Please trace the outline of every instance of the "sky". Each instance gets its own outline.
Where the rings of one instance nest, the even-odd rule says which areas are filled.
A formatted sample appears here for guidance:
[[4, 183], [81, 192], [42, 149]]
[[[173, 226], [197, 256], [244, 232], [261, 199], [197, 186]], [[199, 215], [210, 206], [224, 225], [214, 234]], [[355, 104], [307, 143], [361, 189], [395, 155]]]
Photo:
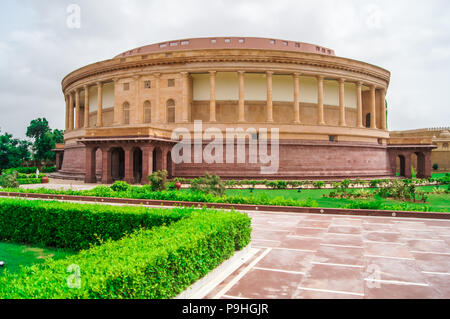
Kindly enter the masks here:
[[[388, 129], [395, 130], [450, 126], [450, 0], [409, 1], [394, 0], [317, 0], [313, 1], [293, 0], [100, 0], [0, 0], [0, 134], [7, 132], [23, 139], [29, 122], [38, 117], [46, 117], [52, 128], [65, 129], [65, 103], [60, 81], [70, 72], [85, 65], [110, 58], [129, 49], [153, 43], [184, 38], [226, 36], [245, 36], [274, 38], [318, 44], [335, 50], [336, 55], [377, 65], [392, 72], [387, 97], [389, 106]], [[72, 3], [80, 7], [80, 28], [73, 28], [71, 23]]]

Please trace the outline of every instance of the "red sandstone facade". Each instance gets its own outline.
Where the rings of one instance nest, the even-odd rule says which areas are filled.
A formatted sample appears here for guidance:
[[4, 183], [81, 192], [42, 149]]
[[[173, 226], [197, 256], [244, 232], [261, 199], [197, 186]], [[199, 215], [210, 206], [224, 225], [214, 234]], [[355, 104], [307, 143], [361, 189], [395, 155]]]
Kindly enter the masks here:
[[[391, 145], [386, 125], [385, 97], [391, 74], [384, 69], [362, 62], [334, 56], [334, 50], [315, 45], [274, 39], [229, 37], [176, 40], [147, 46], [122, 53], [113, 59], [92, 64], [71, 73], [64, 78], [62, 86], [66, 99], [66, 128], [64, 152], [58, 151], [59, 177], [83, 179], [87, 182], [101, 181], [106, 184], [121, 179], [131, 183], [145, 183], [147, 175], [155, 170], [167, 169], [170, 176], [195, 177], [208, 172], [228, 178], [297, 178], [382, 177], [395, 175], [397, 157], [401, 159], [403, 175], [408, 176], [408, 156], [415, 152], [420, 160], [420, 176], [428, 176], [431, 172], [429, 161], [430, 145]], [[249, 162], [248, 149], [251, 138], [259, 140], [258, 136], [249, 136], [243, 140], [246, 145], [246, 159], [244, 163], [195, 163], [194, 159], [189, 163], [174, 164], [172, 157], [173, 146], [178, 142], [170, 133], [179, 127], [193, 133], [195, 121], [202, 121], [204, 131], [215, 128], [223, 132], [228, 128], [279, 130], [279, 168], [275, 174], [262, 176], [260, 168], [265, 164]], [[203, 141], [203, 150], [209, 141]], [[225, 146], [223, 157], [227, 156]]]

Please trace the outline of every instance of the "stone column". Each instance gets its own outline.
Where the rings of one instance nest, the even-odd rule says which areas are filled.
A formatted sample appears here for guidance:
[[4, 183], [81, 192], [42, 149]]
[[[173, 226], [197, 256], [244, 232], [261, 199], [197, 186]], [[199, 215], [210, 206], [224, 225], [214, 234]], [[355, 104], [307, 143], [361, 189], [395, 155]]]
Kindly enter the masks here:
[[245, 122], [245, 96], [244, 77], [245, 71], [238, 71], [239, 81], [239, 100], [238, 113], [239, 115], [238, 122]]
[[103, 83], [101, 82], [97, 82], [98, 92], [98, 97], [97, 116], [97, 127], [102, 127], [103, 125], [102, 115], [103, 95], [102, 90], [103, 92]]
[[85, 161], [85, 183], [96, 183], [96, 148], [91, 146], [87, 146], [85, 150], [85, 156], [86, 154]]
[[153, 170], [153, 156], [154, 146], [144, 146], [141, 148], [142, 152], [142, 175], [141, 184], [148, 184], [147, 176], [152, 174]]
[[411, 162], [412, 164], [411, 157], [412, 153], [408, 152], [404, 154], [405, 162], [405, 177], [410, 179], [411, 177], [412, 179]]
[[75, 91], [75, 106], [76, 110], [75, 119], [75, 128], [78, 129], [81, 127], [80, 122], [80, 90], [78, 87]]
[[323, 86], [324, 76], [319, 75], [318, 77], [317, 75], [318, 89], [318, 108], [317, 112], [318, 116], [318, 125], [324, 125], [326, 124], [324, 120], [324, 113], [323, 94]]
[[65, 96], [66, 106], [65, 123], [65, 130], [68, 131], [69, 129], [69, 121], [70, 105], [70, 99], [69, 95], [67, 95]]
[[[130, 104], [129, 119], [129, 124], [138, 123], [144, 123], [143, 112], [143, 103], [141, 103], [140, 96], [140, 82], [141, 76], [136, 74], [133, 78], [135, 82], [135, 94], [134, 98], [135, 104], [135, 108], [133, 111], [133, 106], [134, 105]], [[122, 119], [122, 124], [124, 120], [125, 119]], [[134, 114], [132, 113], [137, 112]], [[131, 116], [134, 115], [136, 116]], [[133, 120], [134, 117], [134, 122]]]
[[113, 182], [111, 168], [111, 148], [107, 146], [105, 146], [101, 148], [102, 152], [102, 183], [105, 184], [110, 184]]
[[299, 79], [300, 75], [299, 73], [295, 73], [294, 75], [293, 73], [294, 85], [294, 96], [293, 109], [294, 119], [294, 123], [299, 124], [301, 123], [300, 116], [300, 107], [299, 102], [300, 104], [299, 85]]
[[216, 89], [215, 85], [216, 75], [216, 71], [212, 71], [208, 72], [210, 73], [210, 122], [216, 122]]
[[387, 89], [383, 88], [380, 90], [381, 94], [381, 105], [380, 109], [381, 115], [381, 129], [385, 130], [387, 129], [386, 112], [386, 105], [385, 101], [386, 97], [386, 90]]
[[363, 122], [362, 103], [362, 82], [358, 81], [357, 83], [356, 81], [357, 97], [357, 127], [359, 128], [363, 128]]
[[73, 92], [70, 92], [69, 99], [69, 105], [70, 103], [69, 110], [69, 130], [73, 130], [74, 128], [74, 113], [73, 96]]
[[267, 82], [267, 105], [266, 122], [271, 123], [273, 122], [273, 79], [272, 77], [273, 73], [272, 71], [268, 71], [266, 72]]
[[345, 79], [341, 78], [338, 80], [339, 84], [339, 125], [342, 126], [346, 126], [345, 109]]
[[84, 87], [85, 94], [84, 113], [84, 128], [88, 128], [89, 126], [89, 111], [90, 113], [89, 107], [90, 109], [89, 102], [89, 87], [90, 86], [86, 85]]
[[374, 129], [378, 128], [376, 126], [376, 89], [374, 85], [371, 85], [370, 88], [370, 108], [371, 112], [370, 119], [370, 128]]
[[167, 160], [167, 155], [169, 151], [167, 147], [163, 147], [162, 150], [162, 166], [161, 170], [165, 170], [168, 171]]
[[134, 183], [133, 164], [134, 164], [133, 159], [133, 150], [131, 146], [125, 146], [127, 147], [123, 147], [124, 151], [124, 164], [125, 172], [124, 181], [128, 183], [128, 184], [132, 184]]
[[182, 103], [181, 122], [183, 123], [187, 123], [188, 121], [189, 98], [189, 73], [187, 72], [181, 72], [182, 80]]
[[118, 96], [119, 80], [121, 79], [114, 77], [116, 78], [112, 78], [112, 80], [114, 84], [114, 103], [113, 110], [114, 108], [113, 115], [113, 121], [114, 125], [120, 125], [121, 123], [121, 115], [120, 100]]

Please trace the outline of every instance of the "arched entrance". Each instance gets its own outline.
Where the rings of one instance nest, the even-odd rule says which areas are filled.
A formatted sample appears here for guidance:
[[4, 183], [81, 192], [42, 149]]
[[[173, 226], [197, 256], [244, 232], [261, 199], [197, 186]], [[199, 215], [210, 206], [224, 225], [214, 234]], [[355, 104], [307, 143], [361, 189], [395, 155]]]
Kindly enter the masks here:
[[405, 163], [405, 159], [404, 155], [398, 155], [396, 159], [396, 172], [399, 173], [399, 176], [404, 177], [406, 176], [406, 172], [405, 167], [406, 169]]
[[162, 151], [159, 147], [155, 147], [155, 148], [153, 151], [153, 172], [160, 170], [162, 170], [163, 164]]
[[167, 166], [168, 178], [172, 178], [173, 177], [172, 164], [171, 152], [168, 152], [167, 155]]
[[111, 149], [111, 176], [113, 180], [114, 181], [119, 180], [123, 180], [125, 176], [125, 153], [123, 149], [119, 147]]
[[134, 183], [140, 183], [142, 178], [142, 150], [139, 148], [135, 148], [133, 151], [133, 175]]

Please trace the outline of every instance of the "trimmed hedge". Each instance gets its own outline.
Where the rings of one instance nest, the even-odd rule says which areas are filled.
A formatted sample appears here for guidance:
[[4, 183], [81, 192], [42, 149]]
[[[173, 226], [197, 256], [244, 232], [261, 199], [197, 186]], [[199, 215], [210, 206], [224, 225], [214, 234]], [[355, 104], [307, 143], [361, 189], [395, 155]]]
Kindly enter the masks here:
[[[170, 225], [141, 231], [117, 241], [111, 241], [62, 260], [51, 261], [25, 268], [18, 274], [7, 273], [0, 278], [0, 298], [9, 299], [32, 298], [42, 299], [107, 298], [137, 298], [158, 299], [174, 297], [231, 256], [236, 251], [249, 244], [251, 231], [250, 218], [246, 215], [234, 212], [228, 213], [206, 210], [193, 212], [190, 216]], [[80, 270], [81, 287], [77, 289], [70, 289], [67, 284], [69, 274], [67, 269], [71, 265], [78, 265]]]
[[29, 178], [17, 178], [17, 182], [21, 185], [34, 184], [41, 184], [42, 182], [42, 178], [31, 178], [27, 177]]
[[85, 249], [93, 245], [99, 244], [106, 240], [118, 240], [126, 234], [141, 228], [148, 229], [157, 226], [166, 225], [179, 220], [189, 215], [193, 209], [185, 208], [179, 208], [171, 210], [152, 209], [132, 206], [111, 206], [96, 204], [77, 204], [52, 201], [45, 201], [17, 199], [0, 199], [0, 240], [9, 240], [23, 243], [42, 244], [47, 246], [76, 249]]

